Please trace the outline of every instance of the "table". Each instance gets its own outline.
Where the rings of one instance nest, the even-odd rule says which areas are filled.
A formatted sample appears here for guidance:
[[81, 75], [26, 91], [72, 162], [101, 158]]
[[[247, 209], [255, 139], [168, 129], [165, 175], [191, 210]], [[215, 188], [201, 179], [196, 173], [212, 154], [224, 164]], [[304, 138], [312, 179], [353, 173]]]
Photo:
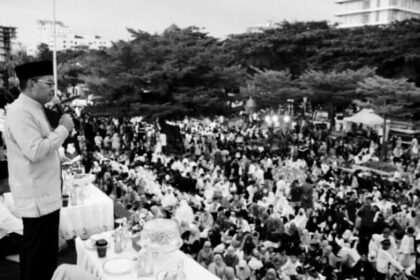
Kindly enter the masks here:
[[[90, 235], [96, 233], [112, 230], [114, 227], [114, 210], [113, 201], [104, 193], [92, 184], [90, 184], [84, 187], [87, 195], [83, 205], [78, 205], [63, 207], [60, 212], [60, 236], [67, 240], [86, 234]], [[6, 204], [10, 209], [13, 209], [13, 198], [11, 193], [4, 193]]]
[[87, 195], [83, 205], [76, 205], [62, 208], [60, 214], [60, 234], [67, 240], [86, 234], [90, 235], [96, 233], [107, 231], [114, 229], [114, 207], [112, 199], [107, 196], [107, 195], [92, 184], [86, 186], [85, 191]]
[[[112, 241], [107, 251], [107, 256], [103, 259], [98, 258], [96, 250], [87, 249], [84, 242], [90, 242], [90, 240], [83, 241], [79, 238], [76, 238], [77, 264], [95, 276], [96, 280], [135, 280], [139, 279], [146, 280], [156, 280], [156, 274], [163, 270], [176, 270], [179, 261], [183, 259], [184, 266], [184, 270], [186, 274], [186, 280], [194, 280], [198, 279], [203, 280], [220, 280], [219, 278], [203, 267], [190, 257], [179, 250], [173, 252], [168, 254], [153, 254], [154, 276], [138, 278], [137, 277], [133, 268], [129, 274], [115, 276], [107, 274], [103, 269], [103, 264], [108, 260], [115, 258], [126, 258], [132, 260], [136, 257], [137, 254], [131, 247], [119, 254], [114, 253], [114, 245]], [[113, 232], [108, 232], [101, 234], [109, 240], [112, 240], [111, 236]]]

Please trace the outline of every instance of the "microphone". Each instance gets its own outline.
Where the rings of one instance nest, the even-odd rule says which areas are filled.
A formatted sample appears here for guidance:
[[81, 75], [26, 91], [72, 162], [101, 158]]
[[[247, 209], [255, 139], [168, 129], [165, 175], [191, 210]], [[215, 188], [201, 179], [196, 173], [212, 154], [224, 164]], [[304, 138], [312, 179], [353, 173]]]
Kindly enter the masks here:
[[57, 100], [53, 100], [49, 102], [50, 103], [45, 106], [44, 107], [44, 111], [46, 115], [47, 119], [50, 124], [51, 128], [55, 129], [59, 124], [61, 117], [64, 113], [64, 109], [63, 108], [59, 102], [58, 98]]
[[54, 104], [52, 108], [55, 111], [59, 114], [61, 115], [65, 114], [65, 113], [64, 109], [60, 103], [56, 103], [58, 104]]
[[62, 115], [65, 113], [60, 101], [55, 95], [45, 106], [47, 108], [53, 111], [61, 116]]

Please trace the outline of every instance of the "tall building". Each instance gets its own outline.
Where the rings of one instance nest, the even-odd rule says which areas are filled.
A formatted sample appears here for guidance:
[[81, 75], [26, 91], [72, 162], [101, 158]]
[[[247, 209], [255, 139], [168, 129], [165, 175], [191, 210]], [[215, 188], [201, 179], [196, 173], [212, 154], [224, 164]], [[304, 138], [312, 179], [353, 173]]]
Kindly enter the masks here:
[[344, 28], [347, 27], [356, 27], [366, 25], [379, 25], [388, 24], [394, 21], [400, 21], [412, 18], [420, 18], [420, 0], [335, 0], [335, 2], [341, 6], [341, 11], [335, 15], [339, 18], [339, 26]]
[[12, 27], [0, 26], [0, 62], [1, 62], [5, 61], [6, 57], [10, 54], [12, 50], [12, 46], [13, 42], [16, 37], [16, 27]]
[[[103, 39], [97, 35], [87, 35], [75, 34], [70, 28], [60, 21], [56, 21], [56, 50], [75, 49], [85, 47], [92, 49], [98, 49], [108, 47], [110, 44], [110, 42]], [[43, 20], [39, 20], [37, 26], [38, 34], [39, 32], [40, 43], [44, 43], [48, 45], [50, 49], [54, 49], [54, 26], [53, 21]]]

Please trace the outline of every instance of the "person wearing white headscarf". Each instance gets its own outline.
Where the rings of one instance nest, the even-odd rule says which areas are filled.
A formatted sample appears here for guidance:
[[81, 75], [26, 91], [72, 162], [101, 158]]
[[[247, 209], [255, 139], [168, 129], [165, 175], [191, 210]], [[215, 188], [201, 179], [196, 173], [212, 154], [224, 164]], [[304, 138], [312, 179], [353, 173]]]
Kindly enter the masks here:
[[416, 159], [419, 157], [419, 147], [418, 140], [415, 138], [413, 138], [411, 142], [410, 151], [411, 160]]
[[295, 218], [290, 221], [289, 223], [293, 223], [295, 224], [297, 228], [302, 229], [302, 230], [305, 229], [308, 219], [304, 210], [305, 209], [300, 208], [298, 212], [298, 213]]
[[414, 264], [416, 259], [415, 242], [414, 232], [413, 228], [408, 228], [405, 235], [403, 236], [400, 247], [398, 251], [399, 255], [399, 260], [402, 266], [406, 268]]
[[287, 216], [295, 213], [295, 210], [293, 208], [289, 203], [289, 202], [282, 192], [279, 192], [276, 198], [276, 202], [274, 204], [274, 209], [279, 213], [283, 216]]
[[162, 207], [165, 208], [169, 207], [174, 206], [177, 204], [177, 199], [176, 199], [172, 189], [170, 188], [168, 188], [161, 201]]
[[188, 204], [186, 200], [181, 200], [180, 205], [175, 212], [175, 217], [180, 224], [183, 223], [190, 225], [193, 223], [194, 219], [194, 214], [192, 209]]

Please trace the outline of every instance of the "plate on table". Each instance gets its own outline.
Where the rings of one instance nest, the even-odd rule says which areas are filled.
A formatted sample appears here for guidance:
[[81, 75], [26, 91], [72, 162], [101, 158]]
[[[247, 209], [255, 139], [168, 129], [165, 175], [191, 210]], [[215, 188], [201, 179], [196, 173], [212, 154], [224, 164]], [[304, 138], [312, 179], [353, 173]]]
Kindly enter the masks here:
[[115, 258], [117, 259], [112, 259], [105, 262], [103, 265], [104, 272], [108, 274], [115, 275], [119, 275], [126, 274], [130, 272], [132, 268], [132, 261], [128, 259], [124, 258]]

